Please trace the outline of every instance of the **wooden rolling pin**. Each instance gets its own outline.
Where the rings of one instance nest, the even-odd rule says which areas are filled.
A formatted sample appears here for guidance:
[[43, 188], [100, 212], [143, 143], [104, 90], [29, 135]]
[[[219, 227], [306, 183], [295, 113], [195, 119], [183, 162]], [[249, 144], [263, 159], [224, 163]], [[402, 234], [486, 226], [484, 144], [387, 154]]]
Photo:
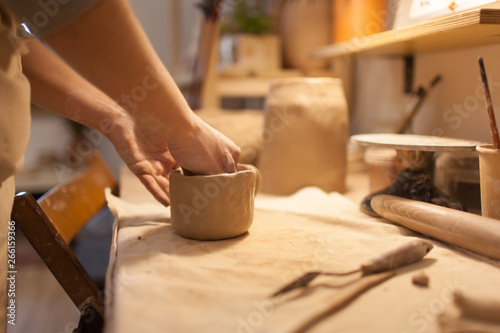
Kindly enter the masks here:
[[500, 220], [489, 218], [436, 205], [389, 195], [377, 195], [371, 201], [371, 205], [376, 213], [390, 221], [436, 239], [471, 251], [494, 259], [500, 260]]

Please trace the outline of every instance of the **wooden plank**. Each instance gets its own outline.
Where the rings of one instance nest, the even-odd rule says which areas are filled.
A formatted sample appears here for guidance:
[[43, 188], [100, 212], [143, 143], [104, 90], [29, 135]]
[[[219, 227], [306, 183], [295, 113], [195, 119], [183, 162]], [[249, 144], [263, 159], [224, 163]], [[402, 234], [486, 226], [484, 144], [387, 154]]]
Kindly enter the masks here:
[[51, 217], [52, 222], [63, 238], [68, 243], [84, 224], [102, 208], [106, 203], [104, 192], [103, 188], [108, 187], [114, 189], [116, 182], [113, 175], [103, 160], [99, 153], [93, 153], [86, 158], [89, 164], [88, 168], [67, 182], [56, 187], [48, 192], [38, 200], [39, 205], [47, 215]]
[[381, 133], [374, 133], [370, 134], [359, 134], [351, 136], [350, 141], [363, 146], [369, 146], [402, 150], [409, 150], [435, 152], [440, 151], [475, 151], [476, 147], [483, 143], [478, 141], [460, 139], [434, 136], [407, 134]]
[[351, 40], [351, 41], [326, 46], [313, 52], [312, 56], [322, 58], [332, 58], [356, 54], [371, 55], [408, 55], [419, 52], [439, 51], [472, 46], [495, 44], [500, 42], [500, 9], [492, 9], [480, 8], [443, 17], [410, 27], [392, 30]]
[[272, 82], [276, 80], [275, 78], [252, 78], [219, 78], [217, 89], [217, 94], [222, 97], [265, 97], [267, 94], [272, 83]]
[[252, 74], [248, 73], [240, 73], [228, 71], [218, 76], [216, 92], [220, 97], [266, 97], [272, 84], [278, 80], [290, 78], [295, 78], [299, 77], [304, 78], [308, 77], [312, 78], [317, 77], [335, 77], [333, 72], [325, 70], [315, 70], [303, 71], [295, 69], [285, 69], [287, 70], [265, 71], [256, 71]]
[[102, 294], [73, 253], [47, 216], [32, 196], [28, 193], [16, 194], [12, 218], [15, 221], [42, 259], [76, 306], [81, 310], [88, 304], [93, 305], [99, 312], [102, 317], [104, 314], [104, 308]]

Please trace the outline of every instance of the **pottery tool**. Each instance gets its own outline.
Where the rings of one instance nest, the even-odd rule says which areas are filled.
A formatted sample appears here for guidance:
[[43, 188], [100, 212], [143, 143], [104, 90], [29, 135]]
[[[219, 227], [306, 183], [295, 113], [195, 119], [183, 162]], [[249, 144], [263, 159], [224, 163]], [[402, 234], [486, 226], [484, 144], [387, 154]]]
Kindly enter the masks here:
[[341, 309], [351, 302], [357, 297], [369, 289], [387, 280], [395, 275], [395, 271], [389, 271], [376, 274], [364, 276], [357, 280], [340, 289], [324, 308], [313, 315], [307, 318], [294, 328], [290, 333], [302, 333], [307, 331], [312, 327], [317, 324], [330, 315]]
[[493, 143], [493, 149], [500, 149], [500, 140], [496, 123], [494, 111], [493, 107], [490, 93], [486, 74], [484, 64], [482, 57], [479, 57], [478, 61], [479, 61], [480, 70], [481, 78], [483, 85], [487, 110], [489, 118], [490, 129], [492, 137]]
[[454, 290], [454, 303], [458, 308], [462, 316], [482, 320], [492, 321], [500, 324], [500, 300], [493, 298], [485, 299], [487, 298], [479, 298], [475, 295], [471, 294], [465, 294], [459, 290]]
[[436, 239], [494, 259], [500, 260], [500, 224], [498, 220], [419, 201], [407, 199], [390, 195], [376, 195], [371, 201], [372, 208], [381, 216], [390, 221]]
[[397, 128], [396, 133], [402, 134], [406, 132], [410, 127], [414, 117], [417, 113], [421, 106], [422, 106], [423, 102], [428, 94], [432, 89], [441, 79], [441, 75], [436, 75], [430, 84], [427, 90], [420, 85], [417, 90], [412, 96], [409, 103], [407, 105], [405, 112], [405, 116]]
[[272, 295], [274, 297], [298, 288], [307, 286], [310, 282], [320, 275], [337, 276], [345, 276], [361, 272], [363, 276], [389, 271], [400, 267], [414, 263], [422, 259], [432, 248], [432, 244], [427, 241], [417, 239], [407, 243], [379, 256], [376, 257], [363, 264], [357, 269], [346, 272], [326, 272], [316, 271], [306, 273], [297, 279], [286, 285]]

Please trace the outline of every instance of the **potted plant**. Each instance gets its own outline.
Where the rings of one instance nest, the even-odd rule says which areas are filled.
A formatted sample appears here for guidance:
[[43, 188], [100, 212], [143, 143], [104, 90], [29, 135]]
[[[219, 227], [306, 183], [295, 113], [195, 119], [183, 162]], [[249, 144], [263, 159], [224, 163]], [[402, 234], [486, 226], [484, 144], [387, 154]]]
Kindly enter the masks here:
[[273, 17], [267, 14], [255, 1], [245, 0], [240, 0], [233, 7], [223, 12], [220, 29], [221, 33], [220, 49], [221, 48], [220, 56], [223, 73], [231, 75], [246, 75], [271, 71], [276, 71], [281, 69], [281, 50], [280, 39], [276, 34], [272, 33], [273, 27]]

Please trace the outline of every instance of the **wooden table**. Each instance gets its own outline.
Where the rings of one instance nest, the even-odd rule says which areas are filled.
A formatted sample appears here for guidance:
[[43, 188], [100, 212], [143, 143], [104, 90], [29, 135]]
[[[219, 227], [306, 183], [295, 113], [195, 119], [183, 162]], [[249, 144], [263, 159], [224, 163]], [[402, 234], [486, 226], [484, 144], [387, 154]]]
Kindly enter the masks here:
[[[407, 229], [391, 224], [384, 219], [371, 217], [359, 211], [359, 202], [368, 192], [368, 180], [365, 174], [348, 175], [349, 191], [344, 195], [323, 192], [316, 188], [306, 188], [289, 197], [278, 197], [261, 194], [257, 196], [254, 222], [248, 234], [231, 240], [205, 242], [183, 239], [170, 229], [168, 209], [161, 207], [127, 170], [121, 176], [121, 198], [109, 197], [108, 202], [117, 219], [107, 280], [106, 333], [151, 332], [294, 332], [301, 322], [328, 306], [348, 286], [355, 285], [360, 277], [353, 276], [344, 281], [320, 276], [308, 289], [298, 290], [283, 299], [274, 299], [269, 296], [285, 283], [309, 270], [344, 271], [358, 267], [361, 263], [400, 244], [421, 236]], [[434, 249], [419, 263], [396, 270], [396, 276], [371, 288], [343, 308], [312, 327], [309, 332], [440, 332], [438, 321], [442, 312], [454, 317], [453, 290], [460, 289], [482, 298], [495, 297], [500, 300], [500, 264], [448, 246], [433, 240]], [[423, 272], [431, 279], [427, 288], [412, 284], [412, 276]]]

